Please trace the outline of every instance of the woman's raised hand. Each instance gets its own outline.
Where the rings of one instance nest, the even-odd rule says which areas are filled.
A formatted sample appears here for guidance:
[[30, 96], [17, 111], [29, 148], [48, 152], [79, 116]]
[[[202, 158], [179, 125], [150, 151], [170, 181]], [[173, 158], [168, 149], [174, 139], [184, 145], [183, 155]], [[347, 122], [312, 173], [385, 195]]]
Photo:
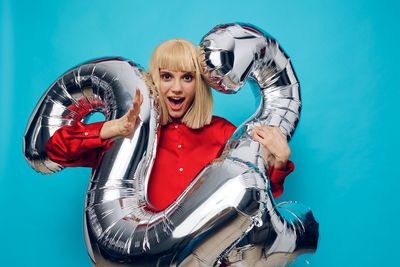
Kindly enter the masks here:
[[136, 89], [135, 95], [132, 106], [121, 118], [105, 122], [100, 132], [100, 139], [107, 139], [121, 137], [132, 137], [140, 121], [139, 117], [140, 107], [143, 102], [143, 95], [141, 94], [139, 89]]
[[264, 156], [264, 158], [267, 162], [269, 166], [273, 166], [277, 169], [285, 169], [291, 153], [291, 151], [288, 145], [287, 140], [279, 128], [275, 127], [265, 126], [256, 126], [253, 130], [253, 138], [261, 144], [262, 149]]

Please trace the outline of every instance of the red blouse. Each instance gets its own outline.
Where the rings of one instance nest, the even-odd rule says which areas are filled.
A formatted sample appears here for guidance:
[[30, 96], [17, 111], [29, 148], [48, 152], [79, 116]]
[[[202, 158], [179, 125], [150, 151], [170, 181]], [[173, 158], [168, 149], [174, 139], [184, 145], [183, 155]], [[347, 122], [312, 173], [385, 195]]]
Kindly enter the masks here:
[[[234, 125], [222, 118], [214, 116], [210, 124], [200, 129], [192, 129], [181, 123], [171, 123], [161, 127], [161, 132], [155, 161], [149, 181], [148, 196], [151, 203], [157, 210], [162, 210], [169, 206], [176, 199], [203, 168], [220, 155], [224, 145], [235, 129]], [[102, 140], [99, 135], [104, 122], [86, 124], [80, 123], [73, 126], [65, 126], [57, 130], [46, 144], [46, 152], [51, 160], [65, 166], [80, 166], [96, 168], [103, 154], [113, 143], [109, 140]], [[294, 164], [289, 161], [285, 170], [279, 170], [272, 167], [268, 170], [272, 192], [275, 198], [282, 194], [284, 179], [294, 168]]]

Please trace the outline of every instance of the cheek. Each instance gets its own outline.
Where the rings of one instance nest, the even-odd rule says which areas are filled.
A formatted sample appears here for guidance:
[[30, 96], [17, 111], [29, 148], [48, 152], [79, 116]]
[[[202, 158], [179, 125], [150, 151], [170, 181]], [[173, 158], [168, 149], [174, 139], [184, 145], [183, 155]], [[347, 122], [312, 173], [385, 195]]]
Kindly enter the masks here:
[[186, 87], [187, 96], [189, 99], [193, 99], [195, 95], [195, 83], [191, 84], [188, 84], [187, 89]]
[[168, 91], [169, 88], [167, 84], [162, 82], [161, 82], [159, 87], [160, 91], [161, 94], [165, 95]]

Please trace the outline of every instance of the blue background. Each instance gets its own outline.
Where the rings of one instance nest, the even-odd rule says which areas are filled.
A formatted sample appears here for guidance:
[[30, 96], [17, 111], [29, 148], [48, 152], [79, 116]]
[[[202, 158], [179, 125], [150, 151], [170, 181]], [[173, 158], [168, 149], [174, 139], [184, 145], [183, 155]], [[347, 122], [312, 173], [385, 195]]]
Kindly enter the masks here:
[[[399, 84], [399, 41], [398, 18], [399, 5], [394, 1], [293, 1], [201, 1], [189, 3], [182, 1], [62, 1], [20, 1], [2, 0], [0, 7], [1, 64], [0, 69], [0, 149], [0, 246], [0, 266], [90, 266], [83, 238], [83, 206], [90, 170], [81, 168], [69, 168], [48, 177], [37, 173], [25, 162], [22, 152], [22, 138], [29, 116], [40, 97], [51, 83], [66, 70], [86, 60], [103, 56], [119, 55], [132, 59], [146, 68], [153, 48], [162, 41], [177, 37], [189, 39], [195, 43], [216, 24], [240, 21], [252, 23], [264, 29], [277, 39], [291, 57], [302, 86], [303, 109], [298, 129], [290, 144], [297, 170], [287, 178], [284, 195], [278, 200], [296, 200], [311, 207], [320, 225], [320, 241], [317, 253], [300, 257], [292, 266], [394, 266], [398, 256], [400, 234], [398, 221], [400, 214], [397, 202], [400, 175], [396, 170], [399, 145], [399, 118], [398, 114]], [[238, 95], [232, 96], [215, 93], [215, 113], [225, 117], [238, 125], [256, 109], [256, 103], [250, 90], [242, 90]]]

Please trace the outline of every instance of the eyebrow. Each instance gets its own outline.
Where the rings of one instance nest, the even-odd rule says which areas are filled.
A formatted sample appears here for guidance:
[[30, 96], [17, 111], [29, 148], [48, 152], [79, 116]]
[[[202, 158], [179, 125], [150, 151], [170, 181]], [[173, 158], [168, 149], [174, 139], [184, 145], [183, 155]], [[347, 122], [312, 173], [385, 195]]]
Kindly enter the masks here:
[[[195, 75], [195, 71], [182, 71], [183, 74], [189, 74], [194, 76]], [[159, 72], [162, 73], [172, 74], [172, 72], [167, 70], [160, 69]]]

